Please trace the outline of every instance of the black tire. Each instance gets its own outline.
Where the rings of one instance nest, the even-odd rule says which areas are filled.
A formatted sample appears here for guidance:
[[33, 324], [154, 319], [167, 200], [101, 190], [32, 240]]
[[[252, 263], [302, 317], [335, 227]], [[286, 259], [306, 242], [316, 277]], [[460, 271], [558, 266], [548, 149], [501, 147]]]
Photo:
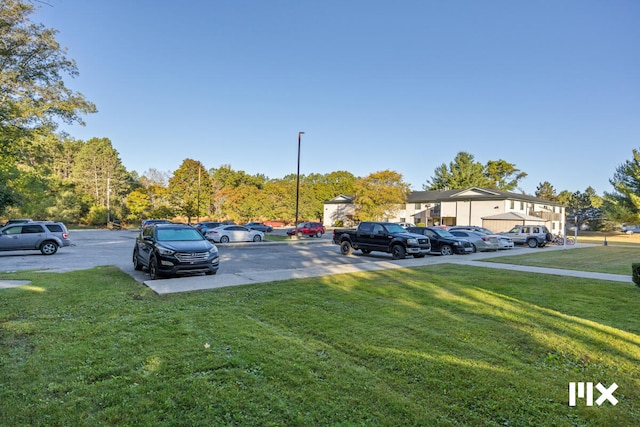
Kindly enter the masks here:
[[133, 262], [134, 270], [139, 271], [143, 268], [138, 259], [138, 252], [136, 248], [133, 252]]
[[151, 280], [155, 280], [159, 278], [160, 276], [158, 271], [158, 267], [156, 258], [152, 257], [149, 262], [148, 270], [149, 272], [150, 278]]
[[262, 239], [260, 235], [256, 235], [253, 237], [253, 241], [256, 242], [260, 242]]
[[52, 255], [56, 253], [58, 249], [58, 245], [53, 241], [46, 241], [41, 244], [39, 249], [43, 255]]
[[317, 231], [316, 233], [316, 237], [321, 238], [323, 234], [321, 231]]
[[553, 235], [550, 233], [546, 233], [545, 238], [547, 242], [551, 242], [553, 239]]
[[365, 254], [370, 254], [371, 252], [371, 250], [367, 249], [361, 249], [362, 253]]
[[392, 247], [392, 258], [396, 260], [400, 259], [404, 259], [406, 257], [406, 253], [405, 249], [401, 245], [397, 244]]
[[538, 243], [536, 239], [532, 238], [529, 238], [526, 243], [530, 248], [534, 248], [538, 247]]
[[477, 248], [475, 244], [472, 244], [473, 249], [473, 253], [477, 253], [478, 252]]
[[229, 241], [229, 237], [227, 236], [221, 236], [220, 239], [220, 243], [228, 243]]
[[442, 245], [440, 251], [441, 255], [445, 256], [452, 255], [453, 253], [452, 247], [449, 245], [445, 245]]
[[346, 241], [341, 242], [340, 247], [340, 251], [343, 255], [348, 256], [352, 254], [353, 250], [353, 248], [350, 242], [345, 240]]

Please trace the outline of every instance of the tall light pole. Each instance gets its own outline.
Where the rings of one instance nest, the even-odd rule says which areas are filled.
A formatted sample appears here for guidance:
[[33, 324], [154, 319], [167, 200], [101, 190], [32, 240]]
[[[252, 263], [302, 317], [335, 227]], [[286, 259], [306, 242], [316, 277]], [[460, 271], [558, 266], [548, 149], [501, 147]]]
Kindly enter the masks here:
[[301, 140], [301, 136], [305, 132], [298, 132], [298, 145], [297, 168], [296, 192], [295, 220], [295, 231], [294, 235], [297, 239], [298, 229], [298, 223], [299, 201], [299, 190], [300, 168], [300, 156]]

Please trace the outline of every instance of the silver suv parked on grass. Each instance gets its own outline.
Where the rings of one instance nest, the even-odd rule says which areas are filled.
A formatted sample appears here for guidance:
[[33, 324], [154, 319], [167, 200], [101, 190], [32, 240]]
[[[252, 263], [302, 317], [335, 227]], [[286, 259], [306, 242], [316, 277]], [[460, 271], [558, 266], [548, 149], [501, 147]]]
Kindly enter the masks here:
[[63, 247], [71, 245], [67, 229], [63, 223], [47, 221], [30, 221], [30, 222], [11, 224], [0, 228], [0, 251], [29, 250], [40, 250], [43, 255], [52, 255], [56, 253], [59, 247]]

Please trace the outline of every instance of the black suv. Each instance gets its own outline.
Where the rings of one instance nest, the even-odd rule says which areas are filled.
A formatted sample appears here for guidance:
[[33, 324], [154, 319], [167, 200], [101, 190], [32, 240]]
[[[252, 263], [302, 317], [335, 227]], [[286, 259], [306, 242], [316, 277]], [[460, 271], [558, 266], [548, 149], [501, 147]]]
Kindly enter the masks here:
[[197, 230], [187, 224], [154, 224], [146, 226], [142, 229], [136, 239], [136, 243], [133, 252], [133, 262], [135, 270], [147, 269], [152, 280], [165, 276], [189, 273], [204, 273], [208, 275], [216, 274], [219, 267], [219, 257], [217, 248], [200, 234]]

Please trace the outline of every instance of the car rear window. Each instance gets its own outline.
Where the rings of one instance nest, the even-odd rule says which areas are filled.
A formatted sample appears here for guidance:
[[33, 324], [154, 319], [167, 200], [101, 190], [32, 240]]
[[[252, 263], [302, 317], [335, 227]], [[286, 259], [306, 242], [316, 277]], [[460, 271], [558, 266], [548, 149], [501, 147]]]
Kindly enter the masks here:
[[58, 224], [47, 224], [46, 227], [52, 232], [64, 232], [64, 231], [60, 225]]
[[23, 234], [36, 233], [41, 233], [44, 231], [41, 226], [37, 225], [26, 225], [22, 227], [22, 232]]

